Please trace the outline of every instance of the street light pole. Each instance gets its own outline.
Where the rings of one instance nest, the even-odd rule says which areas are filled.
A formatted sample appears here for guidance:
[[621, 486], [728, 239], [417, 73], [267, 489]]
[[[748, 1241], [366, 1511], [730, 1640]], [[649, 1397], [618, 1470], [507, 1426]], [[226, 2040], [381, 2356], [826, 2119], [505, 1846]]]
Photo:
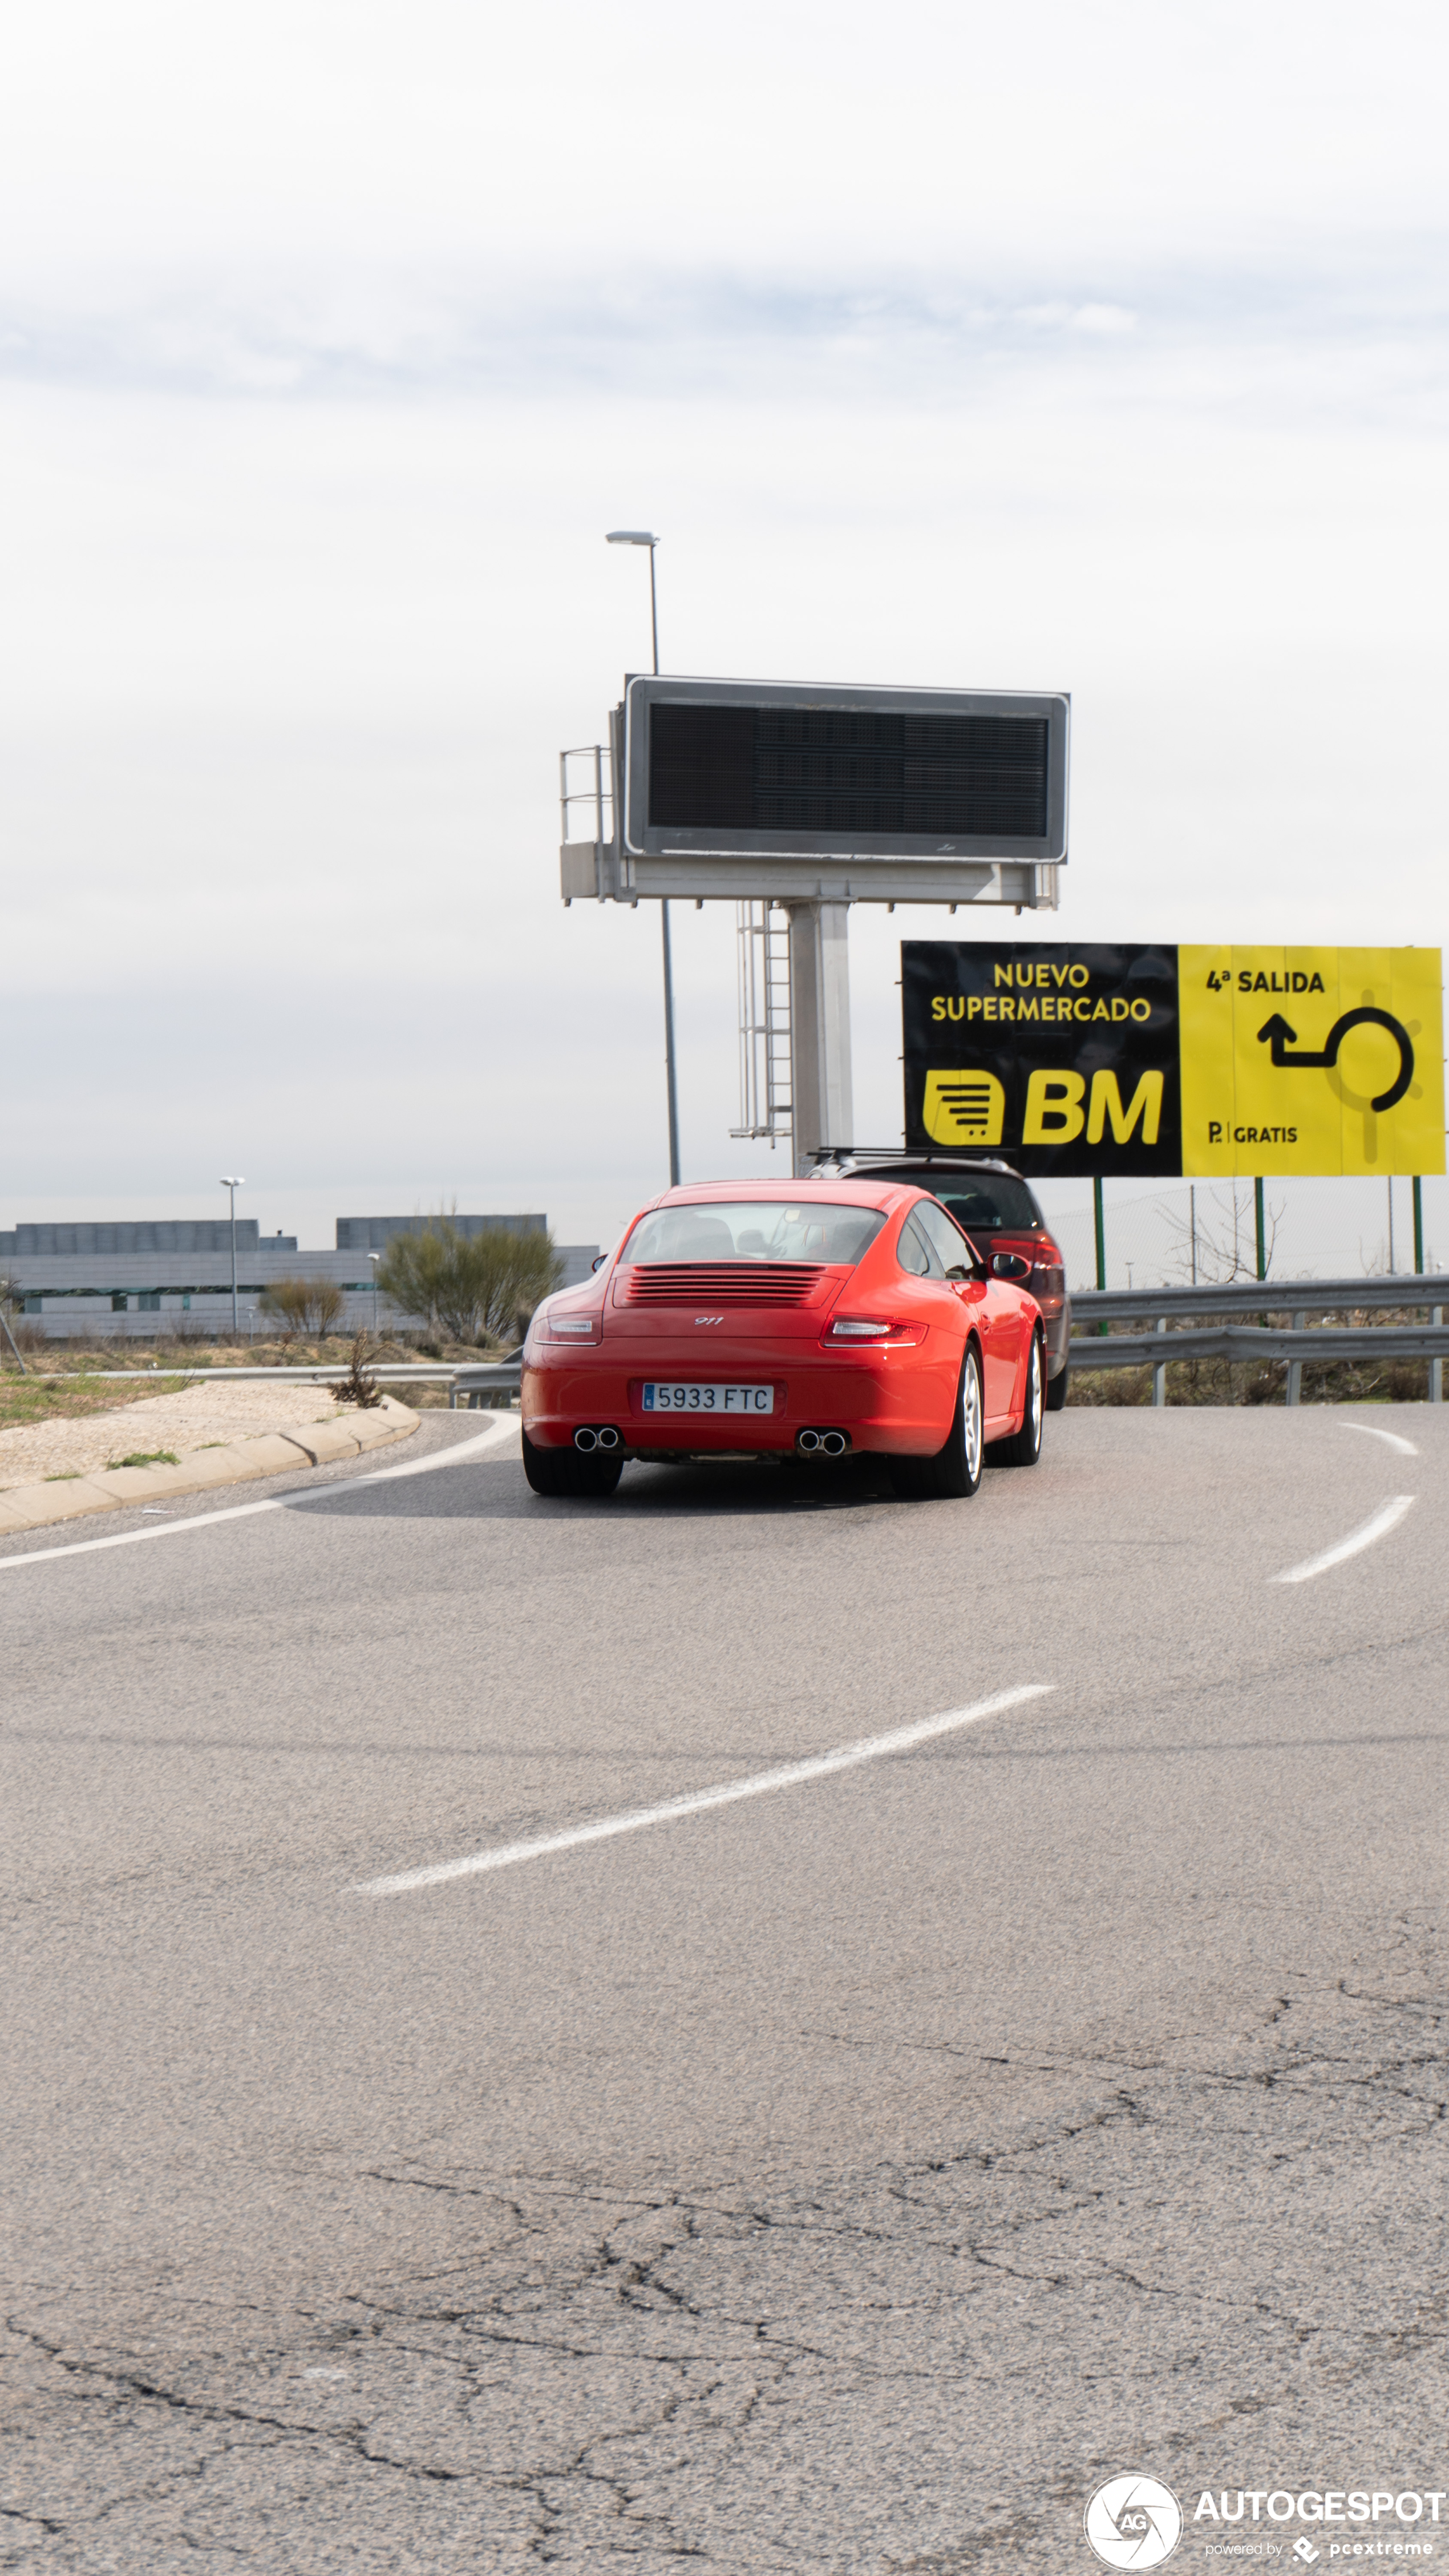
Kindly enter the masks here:
[[[675, 1048], [671, 934], [669, 901], [661, 900], [661, 926], [664, 999], [670, 1186], [680, 1185], [680, 1159]], [[655, 554], [659, 539], [652, 532], [619, 530], [607, 533], [606, 543], [648, 547], [649, 559], [653, 674], [659, 676], [659, 656]]]
[[227, 1187], [230, 1195], [231, 1269], [232, 1331], [235, 1342], [239, 1334], [235, 1191], [244, 1184], [243, 1176], [221, 1176], [220, 1185]]

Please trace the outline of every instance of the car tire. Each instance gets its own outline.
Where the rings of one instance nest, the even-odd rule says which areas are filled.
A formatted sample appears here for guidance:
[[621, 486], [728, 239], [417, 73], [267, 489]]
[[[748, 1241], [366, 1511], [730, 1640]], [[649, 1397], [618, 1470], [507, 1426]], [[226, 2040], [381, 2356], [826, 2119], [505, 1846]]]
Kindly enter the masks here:
[[584, 1455], [571, 1450], [540, 1448], [531, 1442], [526, 1432], [522, 1434], [523, 1465], [528, 1483], [534, 1492], [546, 1498], [606, 1498], [616, 1490], [622, 1471], [623, 1459], [613, 1456]]
[[1067, 1402], [1070, 1370], [1064, 1365], [1056, 1377], [1048, 1379], [1045, 1401], [1045, 1410], [1054, 1413], [1063, 1409]]
[[563, 1473], [573, 1463], [569, 1452], [535, 1447], [524, 1430], [522, 1434], [522, 1458], [528, 1484], [535, 1493], [547, 1497], [559, 1497], [568, 1490]]
[[891, 1461], [892, 1482], [897, 1495], [906, 1499], [964, 1499], [975, 1495], [980, 1483], [984, 1459], [984, 1408], [980, 1354], [974, 1342], [968, 1342], [962, 1365], [951, 1431], [937, 1454], [924, 1458], [898, 1458]]
[[1021, 1428], [1016, 1434], [992, 1445], [989, 1455], [992, 1463], [1010, 1467], [1034, 1466], [1039, 1460], [1047, 1389], [1044, 1384], [1044, 1351], [1041, 1334], [1034, 1331], [1028, 1364], [1026, 1398]]
[[576, 1498], [604, 1499], [612, 1495], [619, 1485], [624, 1461], [619, 1456], [575, 1455], [567, 1460], [570, 1481], [565, 1490]]

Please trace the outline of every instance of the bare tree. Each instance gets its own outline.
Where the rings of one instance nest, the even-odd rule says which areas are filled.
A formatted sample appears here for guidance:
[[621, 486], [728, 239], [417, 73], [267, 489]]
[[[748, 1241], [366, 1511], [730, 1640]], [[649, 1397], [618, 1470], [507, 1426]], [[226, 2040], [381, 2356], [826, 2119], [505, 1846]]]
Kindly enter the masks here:
[[[1232, 1182], [1209, 1190], [1198, 1184], [1195, 1194], [1195, 1216], [1184, 1219], [1167, 1204], [1161, 1209], [1173, 1242], [1172, 1265], [1180, 1279], [1222, 1286], [1240, 1279], [1257, 1280], [1255, 1211], [1252, 1184]], [[1264, 1252], [1266, 1272], [1271, 1275], [1278, 1232], [1287, 1204], [1265, 1202]]]

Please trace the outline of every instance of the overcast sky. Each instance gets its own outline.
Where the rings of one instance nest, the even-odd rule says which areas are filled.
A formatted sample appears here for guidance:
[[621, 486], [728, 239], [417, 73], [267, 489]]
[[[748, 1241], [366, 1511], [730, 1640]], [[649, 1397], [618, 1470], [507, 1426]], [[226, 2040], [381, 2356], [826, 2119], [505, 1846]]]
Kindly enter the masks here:
[[[338, 1213], [544, 1207], [565, 1239], [603, 1239], [666, 1178], [657, 916], [558, 902], [557, 751], [598, 737], [624, 670], [648, 662], [647, 558], [603, 546], [613, 525], [657, 528], [664, 668], [808, 680], [1070, 689], [1074, 699], [1073, 840], [1061, 911], [1042, 936], [1444, 941], [1445, 13], [1422, 5], [963, 5], [467, 6], [68, 0], [8, 18], [0, 96], [0, 966], [5, 1000], [0, 1218], [219, 1213], [218, 1172], [246, 1173], [245, 1209], [321, 1245]], [[768, 1147], [731, 1145], [737, 1087], [732, 910], [675, 910], [685, 1175], [771, 1169]], [[874, 1141], [900, 1135], [897, 940], [967, 929], [960, 915], [852, 912], [857, 1130]]]

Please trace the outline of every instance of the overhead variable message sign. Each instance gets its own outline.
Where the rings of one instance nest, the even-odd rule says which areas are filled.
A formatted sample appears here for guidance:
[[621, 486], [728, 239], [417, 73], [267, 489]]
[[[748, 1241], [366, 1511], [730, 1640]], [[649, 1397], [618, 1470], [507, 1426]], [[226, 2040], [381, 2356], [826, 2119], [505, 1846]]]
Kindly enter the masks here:
[[1069, 701], [1065, 695], [804, 685], [635, 676], [627, 680], [624, 704], [624, 852], [633, 855], [687, 854], [893, 856], [926, 864], [1008, 859], [1059, 864], [1066, 859]]
[[1224, 1175], [1436, 1173], [1445, 1169], [1440, 951], [917, 941], [901, 944], [907, 1144], [1001, 1154], [1025, 1171], [1069, 1175]]

